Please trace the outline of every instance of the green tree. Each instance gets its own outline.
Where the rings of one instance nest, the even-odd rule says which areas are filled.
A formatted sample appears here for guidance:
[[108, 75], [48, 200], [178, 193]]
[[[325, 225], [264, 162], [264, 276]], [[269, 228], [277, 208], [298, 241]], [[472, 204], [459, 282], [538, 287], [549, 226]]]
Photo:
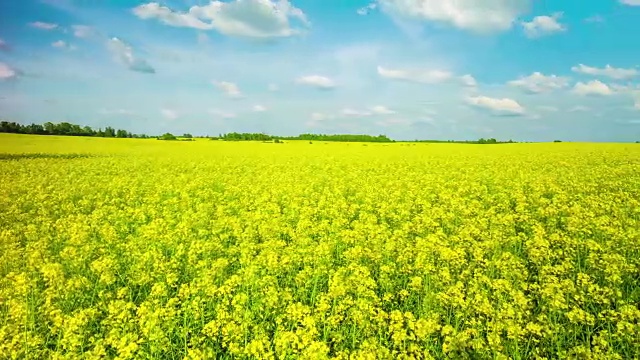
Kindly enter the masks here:
[[115, 132], [114, 128], [110, 127], [106, 127], [104, 131], [104, 137], [114, 137], [116, 136], [116, 132]]
[[161, 140], [177, 140], [177, 139], [173, 134], [169, 133], [166, 133], [164, 134], [157, 139]]

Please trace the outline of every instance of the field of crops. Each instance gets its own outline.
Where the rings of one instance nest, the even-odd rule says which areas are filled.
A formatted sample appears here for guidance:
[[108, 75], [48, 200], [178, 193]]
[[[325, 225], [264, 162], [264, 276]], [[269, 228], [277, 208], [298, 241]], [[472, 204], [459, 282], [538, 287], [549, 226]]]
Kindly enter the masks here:
[[209, 141], [171, 142], [152, 140], [0, 135], [0, 358], [29, 358], [210, 359], [214, 358], [307, 359], [551, 358], [638, 359], [640, 352], [640, 148], [637, 144], [507, 144], [501, 145], [312, 143], [291, 141], [284, 144]]

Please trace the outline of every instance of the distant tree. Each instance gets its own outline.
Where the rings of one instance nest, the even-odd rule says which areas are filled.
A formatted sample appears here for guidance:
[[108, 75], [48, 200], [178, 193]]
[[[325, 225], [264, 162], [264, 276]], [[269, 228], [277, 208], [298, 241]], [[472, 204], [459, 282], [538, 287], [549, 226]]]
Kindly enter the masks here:
[[161, 140], [177, 140], [177, 139], [173, 134], [169, 133], [166, 133], [164, 134], [157, 139]]
[[560, 140], [555, 140], [552, 142], [557, 143], [563, 142]]
[[187, 133], [186, 133], [181, 137], [185, 138], [189, 138], [190, 139], [194, 137], [190, 134], [188, 133]]
[[46, 134], [53, 135], [55, 134], [55, 126], [53, 123], [49, 122], [45, 122], [43, 125]]
[[87, 126], [84, 126], [82, 130], [82, 134], [85, 136], [95, 136], [96, 134], [96, 133], [91, 127]]
[[0, 121], [0, 132], [13, 133], [47, 135], [82, 136], [116, 137], [125, 138], [131, 138], [135, 137], [144, 138], [148, 138], [148, 136], [143, 134], [137, 135], [121, 129], [116, 130], [110, 127], [105, 128], [104, 132], [100, 127], [97, 131], [88, 126], [81, 126], [76, 124], [72, 124], [67, 122], [63, 122], [56, 124], [50, 122], [46, 122], [42, 125], [38, 124], [23, 125], [15, 122]]
[[114, 128], [108, 127], [106, 127], [104, 131], [104, 137], [114, 137], [116, 136], [116, 132]]

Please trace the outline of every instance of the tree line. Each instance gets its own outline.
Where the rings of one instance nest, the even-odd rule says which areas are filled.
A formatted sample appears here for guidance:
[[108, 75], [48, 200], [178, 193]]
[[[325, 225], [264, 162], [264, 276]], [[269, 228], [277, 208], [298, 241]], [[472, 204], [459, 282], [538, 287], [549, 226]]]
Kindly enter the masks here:
[[485, 138], [481, 138], [477, 140], [414, 140], [413, 142], [437, 143], [448, 143], [471, 144], [499, 144], [516, 143], [512, 140], [504, 141], [500, 141], [494, 138], [490, 138], [486, 139]]
[[65, 122], [57, 123], [47, 122], [43, 124], [36, 124], [24, 125], [14, 122], [0, 121], [0, 132], [5, 133], [30, 134], [41, 135], [83, 136], [105, 137], [120, 138], [151, 138], [144, 134], [135, 134], [122, 129], [116, 129], [108, 126], [104, 128], [94, 129], [89, 126], [82, 126]]
[[[65, 122], [57, 123], [47, 122], [43, 124], [34, 124], [24, 125], [14, 122], [0, 121], [0, 133], [34, 134], [41, 135], [86, 136], [113, 138], [155, 138], [159, 140], [177, 140], [178, 136], [168, 133], [158, 136], [151, 136], [144, 134], [136, 134], [122, 129], [118, 129], [108, 126], [104, 128], [93, 129], [89, 126], [82, 126]], [[279, 142], [283, 140], [323, 141], [350, 142], [363, 142], [384, 143], [397, 142], [384, 135], [375, 136], [360, 134], [315, 134], [307, 133], [296, 136], [277, 136], [261, 133], [245, 133], [231, 132], [214, 136], [199, 136], [203, 138], [208, 138], [212, 140], [235, 141], [268, 141]], [[485, 139], [481, 137], [479, 140], [467, 141], [445, 140], [416, 140], [407, 142], [446, 143], [489, 144], [515, 143], [511, 141], [499, 141], [494, 138]], [[190, 140], [195, 137], [187, 133], [180, 136], [185, 140]]]
[[366, 135], [339, 134], [335, 135], [319, 134], [301, 134], [297, 136], [274, 136], [262, 133], [244, 133], [230, 132], [232, 133], [222, 134], [216, 137], [209, 137], [213, 140], [238, 141], [263, 141], [286, 140], [324, 141], [355, 142], [395, 142], [384, 135], [380, 135], [376, 136]]

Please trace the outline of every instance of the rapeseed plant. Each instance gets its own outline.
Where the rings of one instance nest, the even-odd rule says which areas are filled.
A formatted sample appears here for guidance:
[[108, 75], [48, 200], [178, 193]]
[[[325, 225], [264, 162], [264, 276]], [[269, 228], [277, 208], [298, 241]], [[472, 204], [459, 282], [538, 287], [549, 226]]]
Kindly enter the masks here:
[[585, 358], [631, 359], [640, 357], [640, 148], [622, 144], [516, 144], [489, 146], [441, 144], [356, 146], [336, 143], [321, 147], [293, 141], [283, 145], [200, 141], [177, 143], [130, 139], [88, 139], [41, 137], [2, 135], [0, 152], [83, 153], [83, 157], [5, 157], [0, 165], [0, 359], [76, 358], [299, 359]]

